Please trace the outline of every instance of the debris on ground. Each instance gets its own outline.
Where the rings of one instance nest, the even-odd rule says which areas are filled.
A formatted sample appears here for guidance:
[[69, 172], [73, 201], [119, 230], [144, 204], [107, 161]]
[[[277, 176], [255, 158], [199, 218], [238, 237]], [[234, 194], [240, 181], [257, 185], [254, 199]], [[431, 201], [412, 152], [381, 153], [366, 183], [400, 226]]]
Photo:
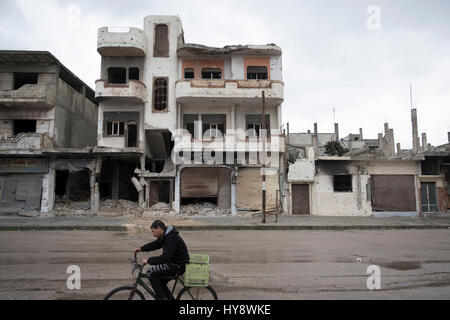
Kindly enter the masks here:
[[230, 209], [219, 209], [217, 205], [212, 203], [206, 202], [204, 203], [196, 203], [192, 204], [182, 205], [180, 210], [182, 215], [193, 216], [228, 216], [232, 213]]
[[115, 216], [119, 215], [130, 216], [141, 216], [144, 209], [140, 207], [138, 202], [127, 200], [122, 199], [116, 200], [108, 199], [101, 202], [100, 206], [99, 215], [110, 215]]
[[170, 210], [170, 204], [168, 203], [163, 202], [159, 202], [150, 207], [151, 210]]
[[67, 200], [69, 201], [56, 201], [54, 206], [53, 213], [56, 215], [61, 215], [59, 216], [68, 215], [94, 215], [95, 213], [91, 210], [90, 203], [89, 201], [71, 201]]

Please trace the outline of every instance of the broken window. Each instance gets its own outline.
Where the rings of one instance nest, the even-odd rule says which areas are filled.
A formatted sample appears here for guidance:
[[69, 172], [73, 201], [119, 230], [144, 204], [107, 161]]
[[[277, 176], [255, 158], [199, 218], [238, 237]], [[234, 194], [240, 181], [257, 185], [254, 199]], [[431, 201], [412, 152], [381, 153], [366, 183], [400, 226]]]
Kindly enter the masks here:
[[154, 110], [161, 111], [165, 110], [167, 107], [167, 79], [165, 78], [156, 78], [154, 82]]
[[333, 182], [334, 192], [352, 192], [352, 176], [350, 175], [334, 175], [333, 178]]
[[[246, 120], [247, 138], [252, 137], [256, 137], [260, 136], [260, 134], [262, 126], [262, 119], [261, 115], [246, 115]], [[270, 115], [266, 115], [266, 135], [269, 136], [270, 134]]]
[[168, 57], [169, 55], [169, 49], [168, 30], [168, 26], [164, 24], [160, 24], [155, 26], [155, 36], [154, 49], [153, 56], [156, 57]]
[[137, 127], [137, 123], [133, 121], [134, 122], [128, 122], [127, 127], [127, 146], [130, 147], [137, 147], [137, 134], [138, 136]]
[[201, 116], [202, 126], [202, 130], [203, 138], [206, 139], [210, 139], [213, 137], [219, 136], [223, 135], [225, 131], [226, 115], [224, 114], [204, 114], [202, 115]]
[[108, 121], [106, 124], [106, 135], [109, 136], [123, 136], [124, 134], [125, 123], [124, 122], [114, 121]]
[[15, 120], [13, 121], [14, 131], [14, 135], [16, 135], [20, 133], [31, 133], [36, 132], [36, 127], [37, 121], [35, 120]]
[[421, 161], [421, 167], [422, 175], [438, 175], [440, 174], [440, 170], [438, 160], [439, 159], [435, 158], [426, 157], [425, 160]]
[[129, 80], [139, 80], [139, 68], [133, 67], [131, 68], [129, 68]]
[[185, 68], [184, 73], [184, 78], [187, 79], [194, 79], [195, 75], [194, 73], [194, 69], [192, 68]]
[[247, 69], [247, 79], [265, 80], [268, 79], [268, 74], [267, 67], [265, 66], [248, 66]]
[[195, 131], [195, 124], [198, 120], [199, 122], [199, 115], [197, 114], [184, 114], [183, 117], [183, 128], [187, 130], [191, 135], [192, 137], [196, 136], [194, 135]]
[[222, 70], [219, 68], [203, 68], [202, 71], [202, 79], [221, 79], [222, 77]]
[[126, 82], [126, 68], [118, 67], [110, 67], [112, 68], [108, 68], [108, 83], [113, 84], [125, 84]]
[[38, 84], [38, 73], [14, 73], [14, 89], [12, 90], [16, 90], [26, 84]]

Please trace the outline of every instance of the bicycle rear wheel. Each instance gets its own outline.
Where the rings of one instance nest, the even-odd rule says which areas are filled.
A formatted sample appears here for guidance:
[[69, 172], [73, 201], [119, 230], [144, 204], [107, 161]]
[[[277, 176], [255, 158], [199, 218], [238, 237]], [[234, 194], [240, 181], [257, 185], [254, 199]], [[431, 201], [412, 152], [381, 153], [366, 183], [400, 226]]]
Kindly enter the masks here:
[[[116, 288], [109, 292], [103, 299], [103, 300], [145, 300], [145, 297], [142, 292], [138, 289], [134, 289], [134, 287], [130, 286], [123, 286]], [[134, 295], [131, 297], [131, 295], [133, 291], [134, 290], [135, 290]]]
[[208, 286], [206, 287], [184, 287], [178, 294], [176, 298], [176, 300], [218, 300], [217, 294], [216, 293], [212, 287]]

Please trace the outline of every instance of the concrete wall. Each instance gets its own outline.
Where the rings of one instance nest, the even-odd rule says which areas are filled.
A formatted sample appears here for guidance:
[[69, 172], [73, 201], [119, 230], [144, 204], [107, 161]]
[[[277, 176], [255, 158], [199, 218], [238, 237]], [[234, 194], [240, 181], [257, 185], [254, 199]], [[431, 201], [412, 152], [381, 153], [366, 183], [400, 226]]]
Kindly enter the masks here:
[[88, 146], [95, 146], [97, 143], [96, 139], [97, 119], [97, 106], [83, 95], [59, 78], [58, 85], [57, 104], [55, 107], [55, 141], [58, 147], [69, 148], [78, 148]]
[[[246, 73], [244, 64], [244, 60], [245, 56], [239, 55], [232, 55], [231, 60], [231, 79], [242, 80], [246, 78], [245, 75]], [[271, 56], [270, 59], [270, 80], [277, 80], [282, 81], [282, 56]]]
[[138, 141], [137, 146], [142, 149], [144, 148], [145, 135], [144, 132], [144, 106], [137, 104], [124, 105], [121, 101], [115, 101], [111, 100], [100, 103], [99, 108], [98, 115], [97, 138], [99, 147], [100, 146], [110, 147], [115, 148], [121, 148], [125, 147], [125, 137], [108, 137], [103, 135], [103, 127], [104, 123], [103, 118], [104, 112], [139, 112], [138, 133]]

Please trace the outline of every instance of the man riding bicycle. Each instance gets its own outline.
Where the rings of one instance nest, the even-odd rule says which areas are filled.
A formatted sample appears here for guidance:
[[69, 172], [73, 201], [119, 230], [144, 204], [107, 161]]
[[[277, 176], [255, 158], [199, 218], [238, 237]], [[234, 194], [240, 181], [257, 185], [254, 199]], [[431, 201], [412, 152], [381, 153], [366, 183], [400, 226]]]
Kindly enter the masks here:
[[182, 275], [185, 271], [186, 265], [189, 261], [189, 254], [185, 243], [174, 226], [170, 226], [166, 227], [164, 223], [160, 220], [155, 220], [151, 226], [152, 233], [157, 239], [139, 248], [133, 249], [134, 253], [139, 252], [147, 252], [157, 250], [162, 248], [163, 252], [162, 255], [155, 257], [151, 257], [147, 259], [142, 259], [142, 264], [149, 264], [150, 266], [147, 272], [150, 282], [159, 300], [164, 300], [173, 299], [167, 286], [167, 284], [172, 276]]

